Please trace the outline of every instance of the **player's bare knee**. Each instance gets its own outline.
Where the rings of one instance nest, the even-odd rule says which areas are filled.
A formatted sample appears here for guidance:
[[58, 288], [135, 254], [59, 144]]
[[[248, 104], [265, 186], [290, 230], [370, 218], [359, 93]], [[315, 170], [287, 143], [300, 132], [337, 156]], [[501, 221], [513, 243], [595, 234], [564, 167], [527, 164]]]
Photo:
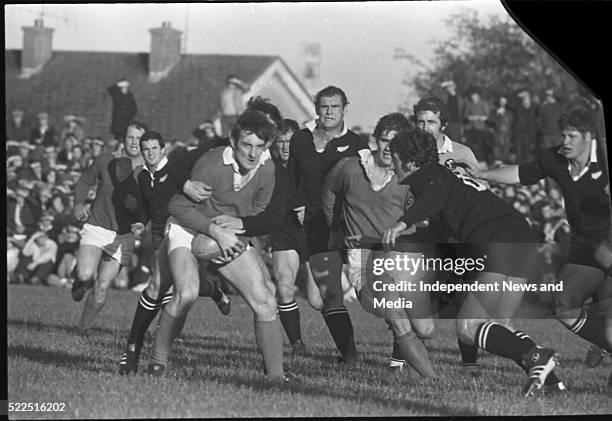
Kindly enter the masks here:
[[484, 320], [468, 319], [457, 320], [457, 336], [460, 341], [469, 344], [473, 344], [476, 333], [478, 326], [484, 322]]
[[95, 274], [95, 270], [92, 268], [85, 268], [79, 267], [77, 264], [76, 271], [76, 275], [77, 279], [81, 282], [89, 282], [94, 279]]
[[419, 319], [417, 320], [412, 320], [412, 325], [415, 332], [419, 337], [424, 339], [432, 337], [435, 331], [435, 324], [433, 319]]
[[255, 300], [253, 300], [251, 304], [257, 320], [273, 320], [276, 318], [277, 310], [277, 306], [275, 298], [270, 294], [266, 294], [265, 296], [259, 297]]
[[289, 282], [282, 282], [279, 280], [277, 288], [277, 294], [280, 301], [284, 303], [290, 302], [294, 300], [295, 296], [295, 289], [293, 284]]

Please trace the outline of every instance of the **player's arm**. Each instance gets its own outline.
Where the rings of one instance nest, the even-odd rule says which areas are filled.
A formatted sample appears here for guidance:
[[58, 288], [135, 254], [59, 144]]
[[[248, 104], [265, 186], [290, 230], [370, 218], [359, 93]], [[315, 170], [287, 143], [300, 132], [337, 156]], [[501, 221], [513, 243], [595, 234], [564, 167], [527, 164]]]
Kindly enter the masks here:
[[296, 151], [301, 138], [300, 132], [296, 132], [291, 139], [291, 145], [288, 162], [289, 173], [288, 196], [288, 205], [294, 212], [295, 210], [298, 221], [303, 225], [305, 216], [306, 202], [305, 194], [303, 190], [302, 179], [302, 168], [299, 161], [296, 157]]
[[190, 174], [196, 163], [206, 150], [203, 148], [197, 148], [191, 151], [181, 153], [171, 159], [168, 163], [168, 171], [179, 190], [196, 203], [208, 198], [212, 192], [210, 186], [196, 180], [190, 179]]
[[85, 220], [90, 216], [90, 211], [86, 208], [85, 203], [89, 192], [91, 188], [97, 185], [97, 181], [100, 171], [107, 159], [103, 156], [99, 156], [94, 161], [83, 173], [75, 185], [75, 198], [74, 215], [80, 222]]
[[395, 240], [398, 235], [418, 222], [423, 221], [437, 214], [442, 210], [448, 198], [449, 194], [448, 188], [444, 185], [439, 174], [426, 168], [427, 173], [422, 173], [411, 186], [415, 199], [411, 206], [406, 209], [403, 216], [399, 218], [396, 224], [391, 228], [385, 231], [383, 235], [383, 243], [387, 243], [395, 245]]
[[477, 162], [473, 162], [471, 159], [457, 158], [456, 162], [464, 165], [469, 175], [473, 178], [497, 183], [502, 184], [516, 184], [520, 183], [518, 165], [510, 165], [490, 170], [482, 170]]

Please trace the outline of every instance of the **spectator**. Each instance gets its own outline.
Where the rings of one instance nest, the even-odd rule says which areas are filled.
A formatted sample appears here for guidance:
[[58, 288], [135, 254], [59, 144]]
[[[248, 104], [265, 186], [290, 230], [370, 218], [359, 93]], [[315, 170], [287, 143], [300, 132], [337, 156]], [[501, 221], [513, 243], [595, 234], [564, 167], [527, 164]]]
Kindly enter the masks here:
[[42, 112], [38, 114], [38, 122], [37, 126], [31, 129], [30, 134], [30, 143], [34, 145], [42, 145], [43, 147], [56, 145], [56, 132], [53, 126], [49, 125], [49, 116], [47, 112]]
[[64, 117], [65, 125], [62, 130], [60, 138], [62, 139], [69, 134], [73, 135], [79, 145], [84, 139], [85, 135], [84, 130], [82, 126], [82, 119], [78, 118], [71, 114]]
[[84, 171], [87, 167], [87, 158], [84, 153], [84, 150], [82, 146], [77, 143], [72, 149], [72, 158], [69, 165], [68, 164], [68, 169], [78, 171]]
[[532, 105], [530, 93], [525, 90], [518, 93], [521, 102], [518, 106], [515, 115], [515, 121], [513, 129], [513, 137], [516, 157], [515, 158], [515, 163], [525, 163], [532, 159], [532, 152], [536, 145], [536, 122], [535, 107]]
[[542, 149], [558, 145], [560, 143], [558, 125], [557, 121], [563, 112], [563, 106], [558, 102], [553, 89], [547, 89], [545, 92], [545, 98], [544, 100], [538, 109], [537, 121], [542, 141], [540, 145]]
[[34, 233], [26, 243], [23, 249], [15, 272], [18, 282], [23, 283], [25, 280], [34, 285], [46, 282], [48, 276], [52, 273], [55, 263], [57, 251], [57, 244], [52, 240], [48, 236], [44, 231], [39, 231]]
[[129, 89], [130, 84], [128, 80], [124, 79], [121, 79], [115, 84], [106, 89], [112, 99], [112, 111], [110, 132], [117, 140], [121, 139], [129, 122], [135, 118], [138, 112], [136, 101], [133, 94]]
[[10, 284], [16, 282], [15, 269], [17, 268], [19, 261], [19, 256], [20, 250], [15, 241], [13, 237], [7, 236], [7, 280]]
[[234, 75], [229, 75], [226, 79], [226, 83], [225, 88], [221, 91], [220, 96], [219, 111], [222, 130], [221, 137], [228, 137], [231, 130], [237, 120], [239, 115], [245, 110], [245, 102], [243, 98], [245, 94], [249, 89], [249, 86]]
[[198, 147], [200, 148], [211, 149], [220, 145], [223, 139], [217, 135], [213, 124], [209, 119], [202, 124], [197, 127], [192, 133], [194, 137], [198, 140]]
[[7, 204], [7, 233], [11, 235], [15, 234], [30, 235], [36, 230], [38, 221], [40, 214], [40, 208], [37, 208], [36, 200], [32, 196], [27, 188], [22, 187], [18, 187], [14, 193], [7, 192], [8, 203]]
[[463, 110], [463, 100], [456, 90], [456, 83], [452, 80], [444, 81], [440, 86], [445, 89], [447, 94], [446, 98], [447, 112], [447, 123], [444, 132], [451, 140], [464, 143], [463, 136], [462, 120]]
[[19, 155], [22, 159], [20, 167], [21, 166], [28, 166], [31, 159], [31, 152], [36, 148], [27, 141], [22, 141], [19, 145]]
[[506, 96], [500, 96], [498, 100], [497, 107], [490, 117], [490, 121], [493, 127], [494, 133], [494, 138], [492, 152], [492, 156], [493, 160], [508, 160], [510, 153], [512, 131], [512, 127], [514, 120], [514, 115], [507, 107], [508, 102]]
[[58, 154], [57, 149], [53, 146], [49, 146], [45, 148], [45, 150], [42, 159], [42, 163], [43, 171], [45, 172], [53, 169], [54, 170], [60, 169], [61, 167], [58, 161]]
[[73, 155], [73, 149], [77, 144], [77, 140], [72, 134], [68, 134], [62, 140], [62, 144], [58, 154], [57, 158], [60, 163], [69, 167], [72, 165]]
[[7, 123], [6, 128], [7, 140], [14, 140], [18, 141], [27, 140], [29, 137], [29, 132], [26, 123], [24, 119], [24, 114], [22, 110], [16, 109], [12, 111], [11, 119]]
[[487, 129], [486, 124], [490, 114], [490, 107], [488, 103], [480, 97], [480, 90], [476, 87], [472, 87], [468, 92], [469, 98], [464, 107], [464, 118], [467, 122], [465, 134], [466, 138], [466, 143], [472, 150], [479, 161], [487, 161], [490, 147], [490, 135]]

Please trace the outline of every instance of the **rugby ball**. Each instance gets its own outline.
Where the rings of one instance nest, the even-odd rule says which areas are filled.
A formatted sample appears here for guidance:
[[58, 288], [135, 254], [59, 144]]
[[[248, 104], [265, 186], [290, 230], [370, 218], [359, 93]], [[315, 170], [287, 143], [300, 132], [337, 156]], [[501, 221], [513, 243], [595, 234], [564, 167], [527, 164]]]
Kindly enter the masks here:
[[[216, 240], [209, 236], [205, 234], [196, 234], [193, 239], [191, 245], [191, 249], [193, 254], [197, 259], [206, 260], [210, 260], [215, 259], [223, 255], [222, 254], [221, 250]], [[239, 238], [243, 244], [248, 245], [249, 241], [247, 237], [239, 236]]]

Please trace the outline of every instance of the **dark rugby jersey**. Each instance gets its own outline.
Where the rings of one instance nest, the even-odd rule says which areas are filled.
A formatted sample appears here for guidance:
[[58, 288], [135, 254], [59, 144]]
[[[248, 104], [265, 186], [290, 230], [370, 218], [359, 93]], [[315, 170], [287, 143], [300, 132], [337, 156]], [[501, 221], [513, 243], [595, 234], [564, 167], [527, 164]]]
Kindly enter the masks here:
[[473, 179], [460, 177], [444, 167], [437, 164], [427, 164], [404, 179], [399, 184], [409, 184], [416, 201], [408, 208], [399, 220], [405, 222], [407, 227], [431, 217], [440, 212], [459, 241], [468, 242], [471, 234], [480, 226], [501, 217], [513, 217], [524, 219], [522, 215], [510, 205], [502, 201], [484, 186]]
[[527, 185], [536, 183], [548, 176], [559, 184], [565, 201], [565, 208], [569, 223], [574, 234], [581, 236], [596, 236], [600, 238], [606, 235], [610, 227], [610, 197], [606, 187], [610, 184], [606, 171], [604, 157], [595, 141], [593, 141], [590, 164], [578, 180], [574, 181], [571, 176], [568, 169], [568, 160], [558, 152], [559, 147], [557, 146], [543, 150], [540, 156], [534, 161], [519, 165], [519, 177], [521, 184]]
[[284, 224], [295, 224], [297, 220], [295, 217], [295, 213], [287, 204], [288, 197], [291, 193], [289, 182], [290, 165], [283, 166], [280, 160], [272, 155], [272, 160], [275, 166], [275, 183], [274, 188], [270, 202], [264, 211], [256, 215], [241, 218], [243, 222], [243, 226], [246, 236], [260, 236], [272, 233], [279, 230]]
[[323, 152], [317, 152], [314, 145], [312, 132], [307, 129], [302, 129], [294, 134], [291, 140], [290, 157], [289, 159], [293, 166], [291, 185], [297, 189], [289, 205], [293, 208], [306, 205], [306, 219], [318, 212], [322, 211], [322, 188], [325, 177], [335, 164], [342, 158], [354, 156], [358, 156], [358, 151], [362, 149], [369, 149], [367, 142], [349, 129], [343, 135], [330, 140]]
[[172, 159], [152, 174], [147, 168], [143, 169], [138, 175], [138, 182], [143, 198], [148, 219], [151, 220], [152, 233], [159, 238], [163, 237], [166, 223], [169, 216], [168, 205], [169, 201], [179, 189], [175, 174], [171, 165]]

